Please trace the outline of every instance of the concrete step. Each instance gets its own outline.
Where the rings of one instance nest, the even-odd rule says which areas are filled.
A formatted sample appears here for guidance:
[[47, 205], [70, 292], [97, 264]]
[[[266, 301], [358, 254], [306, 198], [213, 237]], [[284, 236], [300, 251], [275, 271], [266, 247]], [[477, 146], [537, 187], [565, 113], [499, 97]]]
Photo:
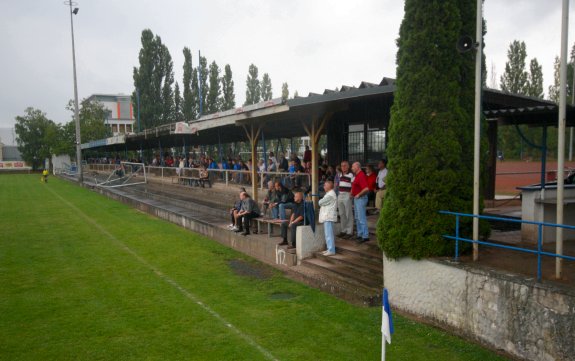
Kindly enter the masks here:
[[[381, 251], [375, 251], [373, 247], [365, 243], [360, 245], [359, 245], [352, 241], [337, 238], [335, 242], [336, 246], [336, 252], [340, 254], [349, 256], [358, 257], [364, 262], [372, 266], [377, 267], [382, 267], [383, 263], [382, 255]], [[367, 243], [374, 242], [371, 241]]]
[[286, 268], [286, 274], [291, 278], [304, 283], [340, 298], [354, 304], [365, 306], [381, 306], [381, 287], [377, 288], [367, 287], [363, 285], [342, 280], [340, 276], [334, 276], [327, 273], [323, 270], [318, 270], [303, 264], [297, 266]]
[[209, 215], [218, 217], [221, 219], [229, 219], [228, 210], [223, 208], [208, 204], [199, 204], [195, 199], [191, 199], [174, 194], [162, 192], [156, 192], [152, 193], [137, 189], [125, 189], [125, 192], [136, 196], [167, 204], [175, 205], [182, 208], [190, 210], [202, 212]]
[[337, 254], [333, 256], [324, 256], [321, 251], [314, 254], [314, 257], [321, 260], [332, 264], [344, 266], [352, 268], [359, 272], [364, 273], [368, 275], [373, 275], [382, 274], [383, 264], [378, 265], [374, 265], [366, 262], [360, 257], [352, 255]]
[[359, 286], [376, 290], [382, 286], [383, 282], [383, 277], [381, 273], [377, 274], [367, 274], [363, 272], [360, 272], [355, 269], [348, 266], [338, 265], [315, 258], [302, 260], [301, 264], [325, 273], [338, 278], [342, 281], [348, 283]]

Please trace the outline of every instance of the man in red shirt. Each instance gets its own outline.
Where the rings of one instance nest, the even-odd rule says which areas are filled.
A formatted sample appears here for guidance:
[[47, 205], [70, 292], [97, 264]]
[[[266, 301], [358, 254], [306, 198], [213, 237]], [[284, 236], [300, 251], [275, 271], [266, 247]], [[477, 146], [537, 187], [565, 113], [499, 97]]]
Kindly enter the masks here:
[[368, 197], [369, 189], [367, 177], [361, 169], [361, 165], [358, 161], [352, 164], [352, 171], [355, 175], [352, 183], [351, 194], [354, 200], [354, 209], [357, 233], [357, 242], [361, 243], [369, 241], [369, 234], [366, 215], [366, 208], [368, 201]]

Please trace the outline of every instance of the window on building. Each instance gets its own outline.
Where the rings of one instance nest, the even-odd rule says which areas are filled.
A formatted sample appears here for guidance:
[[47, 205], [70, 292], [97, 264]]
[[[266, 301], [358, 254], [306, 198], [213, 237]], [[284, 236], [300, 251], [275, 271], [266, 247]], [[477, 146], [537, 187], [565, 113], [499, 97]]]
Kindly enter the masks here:
[[365, 144], [364, 137], [364, 124], [350, 124], [348, 127], [348, 161], [351, 163], [358, 161], [363, 163], [364, 157], [364, 148]]
[[375, 164], [384, 156], [386, 148], [386, 131], [384, 127], [380, 126], [374, 126], [363, 123], [361, 124], [349, 124], [347, 131], [347, 158], [351, 164], [352, 163], [357, 161], [363, 164]]

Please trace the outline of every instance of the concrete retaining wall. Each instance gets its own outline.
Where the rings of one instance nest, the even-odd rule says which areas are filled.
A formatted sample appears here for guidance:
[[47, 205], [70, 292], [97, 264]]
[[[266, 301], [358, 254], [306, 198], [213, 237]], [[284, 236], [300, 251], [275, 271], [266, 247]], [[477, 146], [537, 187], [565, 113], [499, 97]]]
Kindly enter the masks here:
[[409, 313], [421, 316], [441, 325], [455, 330], [492, 348], [502, 350], [520, 359], [535, 360], [575, 360], [575, 291], [538, 283], [523, 276], [514, 276], [491, 270], [472, 268], [441, 260], [431, 260], [415, 261], [408, 259], [393, 261], [384, 258], [384, 284], [390, 291], [390, 303], [395, 307]]
[[[129, 205], [143, 212], [179, 225], [185, 228], [213, 239], [224, 245], [239, 251], [271, 265], [280, 267], [285, 266], [291, 266], [296, 264], [296, 254], [285, 253], [278, 260], [278, 251], [277, 246], [278, 238], [270, 238], [254, 240], [253, 238], [245, 237], [202, 219], [191, 217], [184, 214], [157, 206], [141, 198], [136, 198], [118, 191], [94, 187], [86, 186], [101, 194]], [[228, 219], [222, 218], [222, 222], [226, 223]]]

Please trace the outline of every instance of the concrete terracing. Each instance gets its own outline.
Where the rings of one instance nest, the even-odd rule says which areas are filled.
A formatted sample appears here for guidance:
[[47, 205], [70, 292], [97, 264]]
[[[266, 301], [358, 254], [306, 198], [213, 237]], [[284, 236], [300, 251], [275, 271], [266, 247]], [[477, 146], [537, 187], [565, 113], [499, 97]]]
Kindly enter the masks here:
[[[183, 227], [211, 238], [225, 245], [273, 266], [281, 270], [291, 277], [356, 304], [373, 306], [380, 304], [383, 275], [383, 265], [382, 254], [376, 244], [374, 235], [369, 243], [358, 245], [351, 240], [336, 239], [337, 255], [332, 257], [323, 257], [319, 251], [311, 253], [309, 258], [297, 260], [296, 252], [277, 245], [281, 240], [279, 236], [279, 227], [275, 226], [272, 238], [267, 234], [266, 227], [261, 227], [262, 233], [244, 236], [226, 229], [230, 222], [229, 210], [238, 199], [241, 186], [216, 183], [211, 188], [191, 187], [172, 183], [169, 178], [159, 179], [153, 178], [146, 184], [115, 188], [99, 187], [89, 181], [94, 177], [86, 177], [85, 186], [109, 197], [130, 205], [142, 211], [177, 224]], [[323, 234], [322, 226], [317, 226], [316, 235]], [[373, 233], [375, 224], [375, 216], [370, 222]], [[259, 199], [263, 199], [265, 190], [260, 190]], [[307, 242], [304, 238], [298, 242]]]

